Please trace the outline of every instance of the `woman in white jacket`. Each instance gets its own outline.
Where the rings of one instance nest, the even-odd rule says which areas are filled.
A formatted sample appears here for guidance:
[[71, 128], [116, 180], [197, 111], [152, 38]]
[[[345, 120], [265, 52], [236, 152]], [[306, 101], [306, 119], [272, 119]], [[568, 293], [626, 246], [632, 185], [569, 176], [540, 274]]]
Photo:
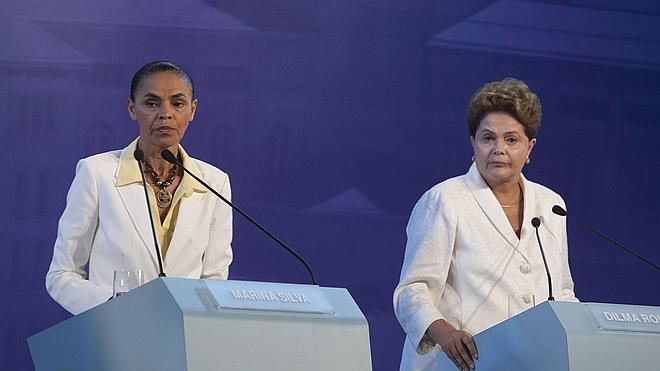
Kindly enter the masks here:
[[415, 206], [407, 227], [408, 238], [399, 284], [394, 293], [394, 307], [396, 315], [407, 335], [401, 362], [401, 370], [437, 370], [438, 352], [443, 351], [459, 369], [474, 368], [479, 354], [471, 336], [507, 318], [509, 296], [513, 294], [532, 294], [538, 299], [548, 298], [548, 282], [531, 219], [537, 217], [541, 222], [540, 231], [553, 284], [553, 293], [557, 300], [576, 301], [568, 263], [565, 219], [552, 214], [552, 205], [566, 206], [560, 196], [544, 186], [528, 181], [522, 174], [523, 167], [529, 163], [541, 119], [541, 102], [523, 81], [509, 78], [486, 84], [473, 95], [468, 106], [467, 118], [474, 161], [467, 174], [444, 181], [427, 191]]
[[[160, 154], [165, 148], [173, 153], [187, 169], [208, 183], [229, 200], [231, 196], [228, 175], [217, 168], [188, 156], [180, 142], [197, 109], [193, 83], [189, 75], [174, 63], [167, 61], [154, 61], [142, 67], [133, 77], [128, 102], [128, 114], [137, 123], [139, 137], [123, 149], [99, 154], [80, 160], [76, 169], [76, 174], [68, 194], [66, 207], [60, 220], [51, 265], [46, 277], [46, 286], [50, 295], [69, 312], [77, 314], [107, 301], [112, 295], [113, 272], [120, 269], [143, 270], [145, 281], [156, 278], [160, 271], [143, 186], [142, 175], [146, 179], [152, 218], [155, 227], [164, 273], [170, 277], [226, 279], [231, 261], [232, 217], [230, 208], [180, 168], [165, 161]], [[142, 170], [133, 155], [138, 148], [144, 155]]]

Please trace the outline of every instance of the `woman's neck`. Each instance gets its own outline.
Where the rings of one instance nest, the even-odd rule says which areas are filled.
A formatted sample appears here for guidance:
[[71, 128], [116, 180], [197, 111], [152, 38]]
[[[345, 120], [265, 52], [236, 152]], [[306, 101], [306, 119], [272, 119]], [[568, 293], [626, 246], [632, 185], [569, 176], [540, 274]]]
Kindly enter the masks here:
[[515, 202], [521, 198], [522, 198], [523, 187], [522, 184], [522, 180], [519, 178], [514, 180], [497, 184], [489, 184], [491, 190], [495, 196], [501, 204], [509, 204]]
[[[173, 165], [168, 162], [162, 158], [161, 153], [166, 148], [162, 148], [150, 146], [146, 144], [138, 143], [139, 148], [143, 150], [144, 154], [144, 161], [148, 162], [156, 173], [160, 176], [166, 176]], [[174, 147], [167, 148], [173, 153], [175, 157], [178, 157], [178, 146], [172, 146]]]

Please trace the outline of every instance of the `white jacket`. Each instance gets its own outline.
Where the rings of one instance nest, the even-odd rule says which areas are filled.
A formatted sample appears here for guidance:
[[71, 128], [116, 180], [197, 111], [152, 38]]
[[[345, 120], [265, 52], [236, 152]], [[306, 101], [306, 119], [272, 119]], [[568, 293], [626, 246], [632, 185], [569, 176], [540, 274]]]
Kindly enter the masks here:
[[524, 216], [520, 240], [516, 235], [494, 195], [473, 164], [467, 174], [447, 180], [435, 186], [425, 193], [415, 206], [407, 227], [407, 242], [400, 280], [393, 297], [395, 313], [407, 335], [401, 361], [401, 370], [437, 370], [436, 360], [440, 347], [429, 342], [424, 336], [429, 325], [437, 319], [444, 319], [454, 326], [474, 335], [506, 319], [508, 315], [508, 297], [512, 294], [534, 293], [537, 303], [548, 299], [548, 284], [542, 258], [531, 219], [537, 216], [542, 221], [539, 230], [552, 279], [555, 300], [576, 301], [568, 262], [565, 218], [552, 213], [552, 205], [566, 206], [561, 197], [549, 189], [524, 179]]
[[[134, 155], [125, 149], [95, 155], [79, 161], [76, 170], [76, 174], [67, 196], [67, 204], [59, 223], [52, 261], [46, 277], [47, 292], [60, 304], [71, 313], [78, 314], [108, 300], [112, 295], [113, 272], [118, 269], [143, 270], [146, 282], [156, 278], [159, 271], [143, 187], [140, 182], [117, 187], [116, 182], [121, 159]], [[231, 242], [232, 238], [232, 209], [210, 192], [197, 190], [188, 197], [182, 197], [177, 222], [163, 263], [165, 273], [169, 277], [226, 279], [232, 258]], [[228, 176], [220, 170], [199, 160], [189, 159], [202, 179], [226, 198], [230, 200], [231, 194]]]

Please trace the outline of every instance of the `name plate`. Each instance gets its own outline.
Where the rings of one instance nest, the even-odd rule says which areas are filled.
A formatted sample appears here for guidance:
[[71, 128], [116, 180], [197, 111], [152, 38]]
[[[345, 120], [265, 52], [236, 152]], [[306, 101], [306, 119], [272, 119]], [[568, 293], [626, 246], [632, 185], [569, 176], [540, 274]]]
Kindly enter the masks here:
[[319, 286], [263, 282], [242, 281], [202, 280], [217, 309], [249, 310], [275, 312], [311, 313], [316, 314], [333, 315], [335, 311], [322, 292]]
[[627, 305], [592, 303], [587, 303], [586, 305], [601, 330], [625, 331], [640, 332], [660, 333], [660, 307]]

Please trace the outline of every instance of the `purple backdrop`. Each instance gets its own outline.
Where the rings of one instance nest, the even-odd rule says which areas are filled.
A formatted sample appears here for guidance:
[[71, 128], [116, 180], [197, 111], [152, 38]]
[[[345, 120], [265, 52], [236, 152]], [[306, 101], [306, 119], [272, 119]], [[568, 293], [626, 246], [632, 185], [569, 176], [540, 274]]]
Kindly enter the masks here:
[[[155, 1], [4, 1], [0, 22], [0, 104], [5, 197], [0, 215], [1, 338], [0, 369], [32, 370], [25, 338], [68, 317], [46, 294], [43, 281], [52, 253], [57, 221], [79, 157], [125, 146], [138, 132], [125, 110], [130, 76], [148, 60], [167, 57], [189, 69], [198, 86], [199, 111], [183, 142], [190, 153], [230, 172], [235, 202], [301, 252], [316, 269], [321, 285], [348, 287], [369, 320], [374, 370], [396, 370], [404, 336], [391, 309], [391, 294], [397, 282], [404, 249], [406, 220], [417, 198], [435, 182], [466, 172], [471, 156], [464, 116], [467, 99], [482, 83], [512, 75], [528, 82], [543, 99], [544, 119], [527, 177], [561, 192], [572, 212], [658, 263], [659, 259], [660, 151], [660, 4], [645, 0], [503, 1], [482, 0], [416, 1], [191, 0], [187, 2]], [[573, 224], [569, 224], [570, 258], [578, 296], [585, 301], [660, 305], [658, 273]], [[305, 270], [246, 223], [237, 219], [231, 279], [307, 282]]]

